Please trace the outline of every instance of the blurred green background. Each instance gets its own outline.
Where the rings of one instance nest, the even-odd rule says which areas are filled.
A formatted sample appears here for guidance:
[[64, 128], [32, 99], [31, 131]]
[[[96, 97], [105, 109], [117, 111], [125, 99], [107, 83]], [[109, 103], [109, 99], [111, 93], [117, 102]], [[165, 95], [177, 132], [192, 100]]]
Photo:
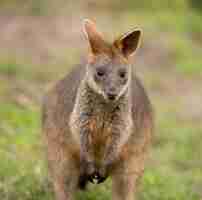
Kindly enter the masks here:
[[[134, 65], [137, 75], [142, 79], [154, 106], [156, 118], [155, 123], [156, 129], [154, 143], [138, 195], [140, 200], [202, 200], [202, 83], [202, 0], [154, 0], [150, 1], [144, 0], [139, 1], [131, 0], [105, 0], [99, 1], [91, 0], [79, 1], [57, 0], [0, 0], [0, 7], [0, 200], [53, 200], [52, 190], [48, 182], [46, 166], [41, 136], [40, 119], [40, 102], [45, 91], [54, 84], [56, 80], [64, 76], [74, 64], [78, 64], [84, 59], [87, 52], [87, 43], [84, 38], [81, 25], [83, 18], [90, 18], [97, 22], [99, 28], [106, 36], [110, 40], [133, 27], [141, 27], [144, 33], [141, 47], [134, 58]], [[99, 200], [110, 199], [110, 179], [105, 184], [98, 186], [90, 185], [88, 193], [77, 193], [77, 199]]]

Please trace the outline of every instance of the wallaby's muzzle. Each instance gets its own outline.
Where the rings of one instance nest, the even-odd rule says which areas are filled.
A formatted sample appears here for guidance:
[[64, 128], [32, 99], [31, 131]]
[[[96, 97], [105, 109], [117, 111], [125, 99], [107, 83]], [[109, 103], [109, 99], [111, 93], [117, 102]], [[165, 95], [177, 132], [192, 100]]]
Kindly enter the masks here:
[[107, 93], [107, 96], [109, 100], [114, 101], [116, 98], [118, 96], [114, 93]]

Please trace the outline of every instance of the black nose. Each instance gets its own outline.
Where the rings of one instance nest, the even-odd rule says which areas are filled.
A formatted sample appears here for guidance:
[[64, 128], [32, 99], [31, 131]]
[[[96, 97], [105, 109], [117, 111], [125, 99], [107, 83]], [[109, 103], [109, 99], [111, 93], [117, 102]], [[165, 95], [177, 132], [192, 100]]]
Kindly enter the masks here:
[[106, 94], [108, 95], [109, 100], [115, 100], [116, 96], [116, 94], [110, 93]]

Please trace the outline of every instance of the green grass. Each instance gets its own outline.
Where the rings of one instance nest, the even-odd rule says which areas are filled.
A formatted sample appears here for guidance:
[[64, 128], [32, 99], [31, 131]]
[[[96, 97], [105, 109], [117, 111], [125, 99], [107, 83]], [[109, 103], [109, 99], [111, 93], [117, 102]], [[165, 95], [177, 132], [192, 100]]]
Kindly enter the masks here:
[[1, 159], [0, 178], [0, 192], [1, 198], [5, 200], [18, 199], [37, 199], [45, 198], [51, 194], [44, 191], [47, 189], [44, 172], [45, 168], [43, 163], [41, 146], [40, 137], [39, 119], [39, 115], [38, 111], [34, 111], [29, 109], [21, 108], [13, 104], [1, 104], [0, 107], [1, 114], [0, 117], [0, 132], [1, 136], [0, 141], [0, 155]]
[[128, 12], [125, 16], [124, 21], [130, 21], [132, 25], [135, 22], [138, 26], [142, 27], [145, 34], [144, 38], [149, 41], [154, 37], [153, 44], [155, 41], [158, 45], [158, 36], [165, 41], [170, 58], [173, 64], [171, 67], [175, 69], [177, 73], [182, 74], [188, 76], [198, 75], [202, 76], [202, 60], [201, 58], [202, 50], [201, 46], [202, 42], [202, 22], [201, 24], [202, 16], [190, 9], [179, 12], [175, 12], [171, 10], [158, 10], [152, 16], [151, 12], [138, 11], [136, 12]]
[[19, 62], [15, 59], [11, 58], [7, 59], [2, 59], [1, 57], [0, 64], [0, 74], [7, 76], [21, 78], [28, 78], [32, 77], [34, 72], [36, 73], [36, 70], [30, 65], [28, 65], [22, 62]]
[[[202, 162], [200, 159], [200, 152], [202, 152], [202, 143], [200, 139], [202, 136], [202, 129], [200, 126], [196, 127], [192, 124], [188, 123], [182, 126], [178, 121], [176, 117], [166, 112], [162, 112], [157, 119], [157, 132], [152, 154], [152, 164], [148, 166], [144, 175], [139, 196], [140, 200], [147, 200], [151, 199], [162, 200], [199, 200], [199, 191], [197, 191], [197, 187], [202, 184], [202, 173], [200, 169]], [[51, 200], [53, 195], [47, 181], [47, 175], [46, 166], [43, 159], [42, 152], [41, 137], [40, 132], [39, 111], [30, 109], [20, 108], [14, 104], [1, 104], [0, 107], [0, 132], [1, 136], [0, 141], [0, 155], [1, 159], [0, 178], [0, 193], [4, 200], [36, 200], [40, 199]], [[77, 195], [77, 199], [98, 200], [111, 199], [111, 181], [109, 180], [105, 184], [98, 186], [90, 185], [89, 191], [84, 194], [80, 192]]]
[[0, 67], [0, 72], [8, 75], [16, 75], [17, 73], [20, 74], [22, 73], [22, 69], [17, 63], [13, 62], [1, 62]]

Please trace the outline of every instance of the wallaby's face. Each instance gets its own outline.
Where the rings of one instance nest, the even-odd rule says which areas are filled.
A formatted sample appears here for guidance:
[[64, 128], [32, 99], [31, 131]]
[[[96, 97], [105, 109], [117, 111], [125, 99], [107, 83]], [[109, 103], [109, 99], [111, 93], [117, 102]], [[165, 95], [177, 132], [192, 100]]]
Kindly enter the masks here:
[[104, 97], [104, 99], [112, 101], [119, 99], [120, 96], [127, 90], [131, 77], [131, 68], [130, 64], [126, 63], [123, 62], [120, 57], [115, 58], [111, 58], [104, 54], [96, 57], [93, 62], [89, 63], [88, 62], [87, 71], [87, 75], [88, 83], [93, 90], [100, 94]]
[[88, 20], [84, 24], [84, 28], [85, 32], [90, 44], [91, 52], [88, 60], [87, 71], [87, 78], [88, 84], [95, 92], [101, 94], [106, 101], [115, 101], [119, 99], [127, 90], [130, 85], [130, 82], [132, 74], [132, 68], [129, 59], [130, 55], [136, 51], [137, 47], [140, 39], [141, 31], [137, 29], [127, 33], [122, 36], [116, 40], [111, 44], [107, 43], [103, 38], [103, 36], [95, 29], [95, 24]]

